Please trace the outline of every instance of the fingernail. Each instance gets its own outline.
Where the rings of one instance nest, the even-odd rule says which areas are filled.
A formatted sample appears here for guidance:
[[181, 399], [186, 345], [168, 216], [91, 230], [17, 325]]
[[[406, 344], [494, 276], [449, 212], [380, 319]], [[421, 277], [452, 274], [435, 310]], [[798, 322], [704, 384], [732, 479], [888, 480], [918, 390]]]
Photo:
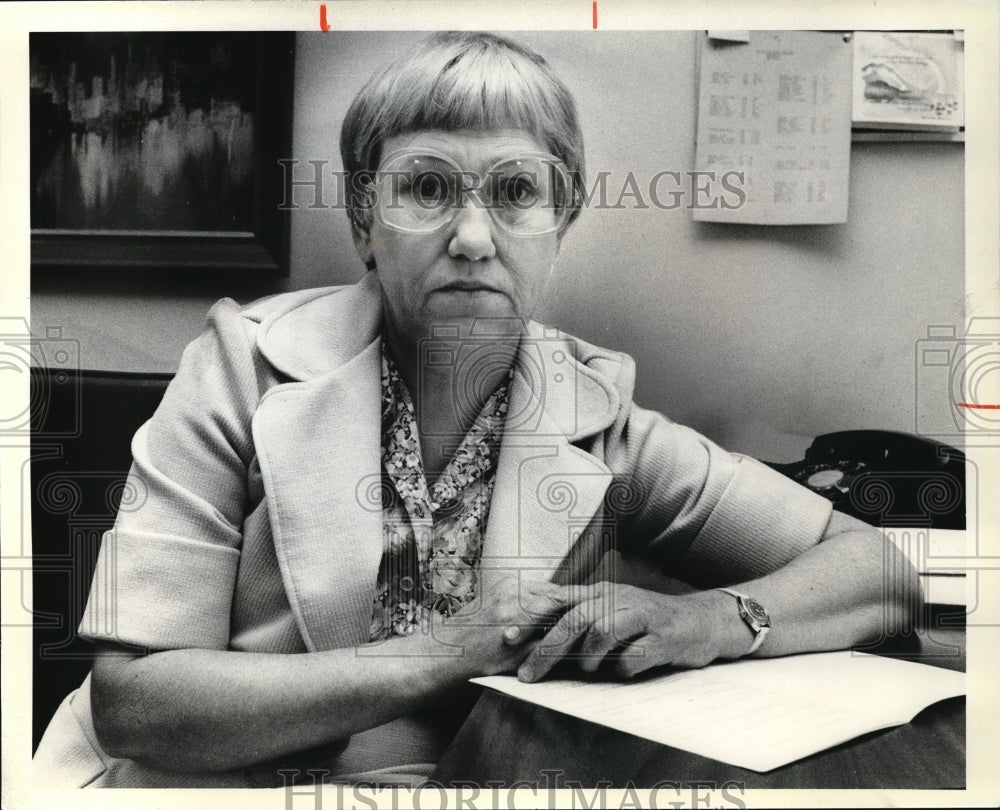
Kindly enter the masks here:
[[529, 683], [533, 681], [533, 676], [531, 672], [524, 668], [518, 670], [517, 676], [519, 681]]
[[517, 640], [520, 634], [520, 628], [516, 626], [511, 626], [504, 629], [503, 636], [506, 641], [512, 642]]

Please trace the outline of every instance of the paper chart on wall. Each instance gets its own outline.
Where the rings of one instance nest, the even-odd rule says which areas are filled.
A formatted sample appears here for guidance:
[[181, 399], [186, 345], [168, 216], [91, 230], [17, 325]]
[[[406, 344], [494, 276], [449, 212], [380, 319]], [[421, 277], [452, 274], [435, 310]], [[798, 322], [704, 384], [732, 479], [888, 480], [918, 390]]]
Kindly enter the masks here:
[[750, 31], [747, 43], [701, 38], [696, 167], [699, 172], [708, 172], [707, 181], [741, 186], [743, 193], [735, 202], [732, 195], [715, 201], [715, 207], [693, 207], [695, 221], [780, 225], [787, 224], [833, 224], [847, 221], [851, 120], [851, 45], [848, 37], [838, 32]]

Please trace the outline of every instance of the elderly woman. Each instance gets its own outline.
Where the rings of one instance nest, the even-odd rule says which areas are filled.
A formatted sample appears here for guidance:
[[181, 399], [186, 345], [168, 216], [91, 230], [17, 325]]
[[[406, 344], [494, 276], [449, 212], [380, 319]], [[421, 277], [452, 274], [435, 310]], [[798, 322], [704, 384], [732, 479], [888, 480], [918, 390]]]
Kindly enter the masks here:
[[[753, 461], [733, 456], [696, 434], [632, 403], [634, 366], [627, 358], [530, 321], [582, 200], [582, 141], [572, 96], [541, 57], [500, 36], [462, 33], [438, 35], [367, 83], [348, 111], [341, 138], [354, 240], [369, 272], [354, 286], [294, 292], [241, 307], [226, 299], [211, 309], [206, 330], [188, 349], [158, 412], [135, 436], [131, 485], [140, 496], [105, 539], [81, 633], [99, 645], [91, 678], [61, 705], [35, 760], [46, 783], [103, 786], [228, 786], [282, 784], [281, 768], [323, 768], [338, 780], [427, 777], [468, 707], [469, 677], [500, 672], [538, 680], [555, 664], [622, 677], [662, 665], [698, 667], [715, 660], [840, 648], [877, 636], [919, 598], [914, 574], [875, 531], [832, 511], [828, 502]], [[669, 576], [708, 590], [583, 583], [617, 579], [608, 550], [649, 558]], [[884, 594], [884, 571], [902, 572], [890, 593]]]

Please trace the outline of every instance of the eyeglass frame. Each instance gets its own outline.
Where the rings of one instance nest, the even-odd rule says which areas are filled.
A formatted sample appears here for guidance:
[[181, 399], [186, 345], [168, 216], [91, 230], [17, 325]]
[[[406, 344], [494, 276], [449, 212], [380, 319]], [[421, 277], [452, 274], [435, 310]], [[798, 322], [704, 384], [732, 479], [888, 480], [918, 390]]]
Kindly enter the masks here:
[[[356, 180], [361, 192], [360, 208], [372, 210], [377, 219], [386, 227], [399, 232], [417, 235], [430, 235], [450, 225], [466, 203], [466, 198], [470, 196], [476, 200], [476, 205], [490, 212], [491, 219], [504, 233], [521, 238], [529, 238], [558, 232], [566, 226], [573, 212], [573, 202], [577, 192], [572, 175], [563, 160], [551, 153], [539, 151], [520, 151], [494, 161], [485, 172], [474, 172], [462, 169], [455, 160], [437, 150], [404, 148], [395, 151], [381, 160], [379, 169], [374, 172], [366, 172]], [[433, 157], [455, 168], [450, 178], [460, 178], [460, 197], [457, 203], [439, 207], [449, 207], [453, 212], [440, 223], [431, 228], [417, 229], [406, 228], [386, 220], [382, 214], [383, 209], [379, 202], [378, 187], [383, 176], [397, 176], [403, 172], [385, 172], [381, 167], [406, 155]], [[557, 202], [542, 204], [557, 212], [553, 226], [540, 231], [518, 232], [502, 221], [493, 211], [503, 204], [485, 202], [480, 195], [484, 180], [490, 176], [498, 165], [524, 158], [538, 159], [555, 170], [562, 179], [567, 193], [565, 200], [561, 205]], [[527, 210], [536, 204], [513, 206], [520, 210]], [[476, 178], [477, 184], [470, 187], [465, 181]], [[440, 206], [420, 206], [430, 210]]]

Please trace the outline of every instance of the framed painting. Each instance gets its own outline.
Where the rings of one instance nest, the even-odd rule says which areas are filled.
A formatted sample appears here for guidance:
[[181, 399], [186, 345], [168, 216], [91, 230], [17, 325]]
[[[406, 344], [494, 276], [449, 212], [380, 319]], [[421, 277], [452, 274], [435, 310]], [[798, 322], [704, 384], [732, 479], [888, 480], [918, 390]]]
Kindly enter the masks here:
[[31, 33], [30, 38], [31, 269], [59, 268], [222, 269], [288, 273], [288, 213], [279, 209], [284, 180], [279, 160], [290, 155], [294, 69], [294, 34], [249, 32], [161, 32], [83, 33]]

